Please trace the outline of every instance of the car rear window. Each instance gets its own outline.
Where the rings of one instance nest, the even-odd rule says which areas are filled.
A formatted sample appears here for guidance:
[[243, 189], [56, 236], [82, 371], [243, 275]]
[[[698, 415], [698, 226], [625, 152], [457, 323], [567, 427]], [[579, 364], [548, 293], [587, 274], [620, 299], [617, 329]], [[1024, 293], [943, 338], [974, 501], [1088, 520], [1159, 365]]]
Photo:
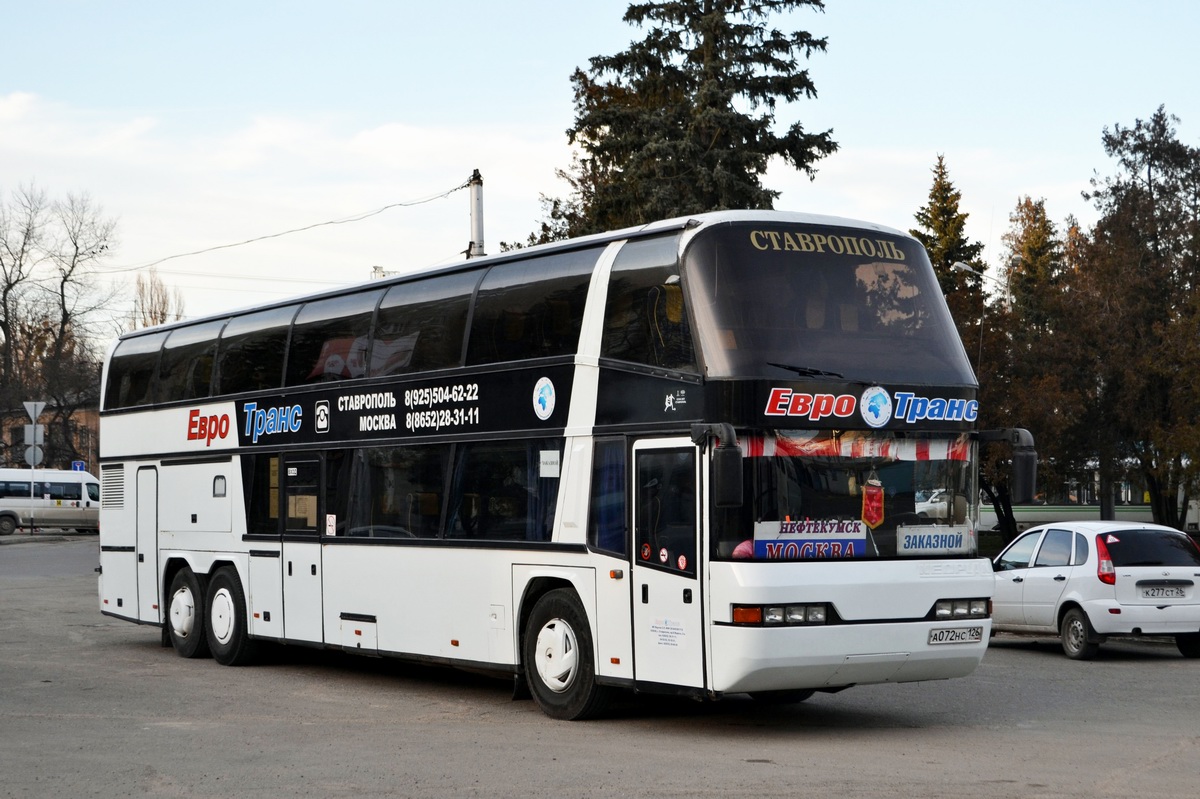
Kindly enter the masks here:
[[1154, 530], [1129, 530], [1103, 534], [1101, 538], [1107, 547], [1115, 567], [1152, 566], [1200, 566], [1200, 550], [1190, 537], [1181, 532], [1174, 533]]

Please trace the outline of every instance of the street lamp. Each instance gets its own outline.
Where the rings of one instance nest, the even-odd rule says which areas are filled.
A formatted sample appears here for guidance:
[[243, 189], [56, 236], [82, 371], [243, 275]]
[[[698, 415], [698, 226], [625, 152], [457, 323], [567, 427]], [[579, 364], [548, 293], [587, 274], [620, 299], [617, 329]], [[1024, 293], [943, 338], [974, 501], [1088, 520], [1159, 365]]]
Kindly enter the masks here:
[[[953, 271], [973, 273], [983, 279], [990, 280], [1003, 288], [1005, 307], [1008, 308], [1011, 304], [1011, 297], [1009, 291], [1011, 271], [1024, 260], [1022, 256], [1018, 254], [1011, 258], [1005, 268], [1005, 278], [1003, 282], [994, 278], [962, 261], [957, 261], [951, 264], [950, 269]], [[986, 298], [981, 295], [980, 339], [977, 360], [977, 368], [982, 368], [982, 352], [984, 321], [984, 317], [986, 306]]]
[[1010, 287], [1011, 271], [1024, 261], [1023, 257], [1018, 254], [1013, 256], [1004, 267], [1004, 281], [997, 279], [961, 261], [954, 262], [949, 269], [955, 271], [970, 272], [984, 279], [991, 281], [1003, 289], [1006, 306], [1011, 304]]

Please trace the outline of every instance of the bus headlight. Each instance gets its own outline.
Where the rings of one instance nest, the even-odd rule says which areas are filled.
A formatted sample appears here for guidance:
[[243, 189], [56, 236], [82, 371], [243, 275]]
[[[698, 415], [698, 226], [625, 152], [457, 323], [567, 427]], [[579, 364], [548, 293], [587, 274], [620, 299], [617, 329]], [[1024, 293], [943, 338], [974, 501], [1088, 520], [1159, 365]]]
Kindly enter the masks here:
[[826, 624], [829, 617], [828, 605], [823, 602], [813, 604], [778, 605], [768, 606], [751, 606], [733, 605], [731, 617], [734, 624], [750, 626], [789, 626]]
[[948, 599], [937, 601], [929, 618], [936, 620], [945, 620], [979, 618], [985, 618], [989, 616], [989, 599]]

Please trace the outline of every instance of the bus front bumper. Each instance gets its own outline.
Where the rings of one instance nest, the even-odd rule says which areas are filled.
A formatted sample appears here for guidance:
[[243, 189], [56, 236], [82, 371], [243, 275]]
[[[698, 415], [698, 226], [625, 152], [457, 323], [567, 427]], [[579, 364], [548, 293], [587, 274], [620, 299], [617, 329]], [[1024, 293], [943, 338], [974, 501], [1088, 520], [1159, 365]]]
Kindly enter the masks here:
[[990, 618], [957, 622], [916, 622], [817, 626], [743, 627], [719, 624], [712, 629], [712, 690], [723, 693], [837, 688], [863, 684], [936, 680], [965, 676], [973, 672], [985, 654], [991, 630]]

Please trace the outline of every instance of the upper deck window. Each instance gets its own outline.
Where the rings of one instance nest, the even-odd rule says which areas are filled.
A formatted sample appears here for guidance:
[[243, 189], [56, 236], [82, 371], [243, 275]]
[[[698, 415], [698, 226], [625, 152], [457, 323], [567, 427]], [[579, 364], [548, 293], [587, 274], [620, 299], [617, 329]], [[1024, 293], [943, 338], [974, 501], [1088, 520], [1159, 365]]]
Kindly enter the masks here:
[[222, 320], [178, 328], [171, 331], [163, 348], [159, 371], [159, 399], [164, 402], [205, 398], [209, 397], [215, 364], [217, 341], [226, 320]]
[[685, 253], [685, 280], [707, 375], [711, 377], [752, 377], [778, 379], [791, 375], [839, 378], [870, 383], [922, 383], [953, 386], [975, 386], [974, 376], [925, 251], [915, 240], [872, 230], [847, 227], [739, 223], [717, 227], [697, 235]]
[[394, 375], [417, 371], [460, 366], [471, 297], [478, 283], [481, 271], [444, 275], [395, 285], [389, 289], [379, 308], [368, 376]]
[[281, 387], [283, 370], [290, 323], [296, 312], [296, 306], [286, 306], [232, 318], [223, 331], [219, 347], [218, 393], [227, 394]]
[[383, 293], [379, 291], [349, 294], [306, 303], [297, 316], [293, 326], [288, 358], [286, 385], [301, 385], [309, 383], [365, 377], [369, 342], [369, 333], [375, 306]]
[[167, 331], [123, 339], [110, 358], [105, 396], [105, 408], [110, 409], [148, 404], [155, 401], [157, 383], [154, 379], [162, 345], [167, 336]]
[[467, 364], [472, 365], [572, 354], [576, 353], [591, 273], [602, 249], [592, 248], [536, 258], [525, 261], [498, 264], [490, 269], [481, 285], [477, 296], [468, 347]]
[[601, 356], [675, 370], [696, 371], [695, 355], [678, 262], [678, 234], [656, 238], [629, 242], [623, 246], [613, 266], [607, 296]]

